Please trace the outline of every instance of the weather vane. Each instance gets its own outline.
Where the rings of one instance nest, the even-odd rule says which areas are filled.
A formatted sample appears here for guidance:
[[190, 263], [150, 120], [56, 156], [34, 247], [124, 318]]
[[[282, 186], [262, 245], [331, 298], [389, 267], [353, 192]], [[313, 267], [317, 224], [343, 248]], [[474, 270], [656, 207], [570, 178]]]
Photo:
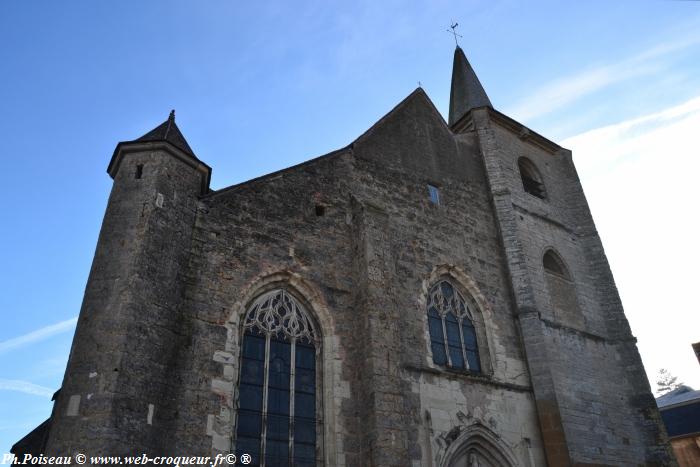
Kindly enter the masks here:
[[453, 34], [455, 40], [455, 44], [458, 48], [458, 42], [457, 37], [463, 37], [463, 36], [456, 33], [456, 28], [458, 27], [458, 23], [456, 22], [452, 22], [451, 27], [450, 25], [451, 31], [450, 29], [446, 30], [448, 32], [452, 34]]

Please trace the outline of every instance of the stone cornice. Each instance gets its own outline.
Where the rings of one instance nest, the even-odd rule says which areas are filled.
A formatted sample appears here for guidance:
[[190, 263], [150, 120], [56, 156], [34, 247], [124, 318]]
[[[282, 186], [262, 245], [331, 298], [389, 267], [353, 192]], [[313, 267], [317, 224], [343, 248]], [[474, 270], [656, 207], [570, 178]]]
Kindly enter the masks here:
[[[488, 110], [490, 120], [496, 123], [501, 127], [510, 131], [523, 141], [530, 143], [540, 148], [553, 155], [564, 149], [557, 144], [525, 126], [508, 116], [490, 107], [481, 107]], [[451, 126], [451, 130], [457, 134], [473, 130], [474, 126], [472, 115], [474, 108]]]
[[107, 169], [107, 173], [114, 179], [125, 155], [132, 153], [151, 152], [160, 151], [164, 152], [198, 171], [202, 174], [201, 194], [206, 194], [209, 190], [209, 186], [211, 175], [211, 168], [206, 164], [181, 150], [174, 145], [167, 141], [145, 142], [130, 141], [128, 142], [120, 142], [116, 147]]

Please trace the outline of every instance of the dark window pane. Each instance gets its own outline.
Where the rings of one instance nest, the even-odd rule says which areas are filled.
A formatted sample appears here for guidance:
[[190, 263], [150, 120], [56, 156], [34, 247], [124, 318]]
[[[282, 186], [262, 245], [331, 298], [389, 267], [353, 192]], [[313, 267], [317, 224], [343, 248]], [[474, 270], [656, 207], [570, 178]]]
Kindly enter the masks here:
[[264, 362], [262, 361], [243, 358], [242, 361], [241, 378], [241, 382], [251, 384], [262, 385], [264, 381]]
[[261, 414], [257, 412], [245, 410], [239, 410], [237, 431], [238, 437], [249, 437], [251, 438], [260, 437], [261, 431]]
[[442, 325], [442, 321], [438, 318], [433, 317], [429, 317], [428, 321], [429, 327], [429, 333], [432, 341], [444, 342]]
[[253, 438], [239, 437], [236, 441], [236, 454], [239, 459], [242, 454], [248, 454], [252, 456], [252, 465], [259, 465], [260, 461], [259, 457], [260, 449], [260, 438]]
[[445, 320], [446, 328], [448, 343], [454, 346], [461, 346], [461, 342], [459, 332], [459, 326], [457, 321], [455, 317], [452, 312], [451, 312], [446, 315]]
[[302, 368], [297, 368], [295, 376], [295, 391], [309, 393], [313, 394], [315, 391], [315, 371]]
[[270, 387], [268, 390], [268, 405], [267, 407], [268, 413], [274, 414], [287, 415], [289, 414], [289, 410], [290, 396], [289, 391], [272, 388]]
[[289, 437], [289, 416], [284, 416], [268, 414], [267, 421], [267, 439], [278, 440], [287, 440]]
[[265, 456], [266, 466], [273, 467], [281, 466], [288, 467], [289, 465], [289, 443], [286, 441], [280, 441], [267, 439]]
[[253, 359], [260, 360], [264, 360], [265, 344], [265, 338], [253, 334], [249, 331], [247, 331], [244, 336], [243, 341], [243, 357]]
[[440, 319], [440, 316], [438, 312], [435, 308], [436, 307], [430, 307], [428, 311], [428, 316], [434, 318]]
[[451, 361], [453, 368], [464, 368], [464, 361], [461, 347], [450, 346], [449, 348]]
[[433, 355], [433, 360], [435, 364], [442, 365], [446, 365], [447, 361], [444, 344], [441, 342], [432, 342], [431, 347]]
[[443, 281], [440, 286], [442, 291], [443, 296], [447, 299], [450, 299], [453, 295], [453, 288], [451, 284], [445, 281]]
[[281, 337], [277, 336], [271, 336], [270, 348], [271, 356], [279, 356], [289, 361], [289, 357], [291, 349], [290, 342], [286, 341], [282, 334]]
[[315, 445], [311, 444], [300, 443], [295, 440], [294, 447], [294, 466], [307, 465], [311, 465], [315, 466]]
[[258, 411], [262, 411], [262, 405], [263, 387], [255, 385], [241, 384], [239, 388], [239, 405], [241, 409], [246, 409]]
[[315, 445], [316, 439], [316, 433], [315, 420], [309, 420], [295, 417], [294, 432], [294, 438], [295, 442]]
[[481, 370], [478, 353], [474, 351], [469, 351], [468, 349], [467, 354], [467, 358], [469, 363], [469, 367], [471, 371], [477, 372], [481, 372]]
[[474, 328], [468, 320], [465, 320], [462, 325], [462, 329], [466, 350], [478, 350], [475, 332]]
[[299, 393], [295, 393], [295, 416], [313, 418], [315, 418], [315, 397], [313, 394]]
[[269, 387], [277, 388], [286, 390], [289, 389], [290, 379], [289, 367], [283, 366], [288, 363], [279, 358], [270, 359], [269, 376]]
[[291, 359], [291, 345], [287, 342], [282, 342], [271, 339], [270, 346], [269, 375], [269, 386], [271, 387], [288, 389], [290, 381]]
[[296, 368], [303, 368], [315, 370], [315, 350], [313, 347], [297, 343], [296, 347], [295, 364]]

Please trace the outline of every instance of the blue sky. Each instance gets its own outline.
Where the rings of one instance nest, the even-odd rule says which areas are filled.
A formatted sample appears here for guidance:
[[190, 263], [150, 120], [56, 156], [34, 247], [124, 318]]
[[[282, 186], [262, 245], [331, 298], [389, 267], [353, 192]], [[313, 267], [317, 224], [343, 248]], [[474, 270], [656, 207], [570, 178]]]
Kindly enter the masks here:
[[665, 366], [687, 383], [700, 387], [700, 371], [689, 344], [700, 339], [694, 265], [700, 264], [697, 243], [699, 193], [695, 174], [700, 168], [697, 137], [700, 112], [700, 2], [652, 1], [520, 2], [516, 1], [336, 2], [33, 1], [0, 1], [0, 198], [4, 204], [0, 233], [0, 312], [0, 454], [50, 414], [50, 394], [60, 385], [111, 182], [104, 170], [117, 142], [136, 138], [162, 122], [174, 107], [179, 125], [197, 155], [213, 168], [212, 188], [217, 189], [321, 155], [351, 142], [421, 83], [442, 114], [447, 114], [454, 39], [445, 31], [453, 19], [460, 23], [461, 43], [495, 107], [572, 150], [649, 375]]

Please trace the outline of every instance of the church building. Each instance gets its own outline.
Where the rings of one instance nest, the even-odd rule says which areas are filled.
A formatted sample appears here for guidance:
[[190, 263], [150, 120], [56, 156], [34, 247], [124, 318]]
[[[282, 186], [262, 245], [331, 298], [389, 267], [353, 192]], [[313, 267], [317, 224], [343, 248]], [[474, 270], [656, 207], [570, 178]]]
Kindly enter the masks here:
[[87, 285], [65, 376], [50, 419], [15, 446], [15, 452], [42, 452], [46, 455], [183, 456], [249, 455], [253, 466], [443, 467], [676, 466], [645, 372], [569, 151], [495, 109], [461, 48], [456, 47], [447, 123], [420, 87], [348, 146], [298, 165], [219, 190], [209, 189], [211, 169], [190, 147], [171, 115], [164, 123], [137, 139], [118, 143], [106, 170], [114, 180]]

